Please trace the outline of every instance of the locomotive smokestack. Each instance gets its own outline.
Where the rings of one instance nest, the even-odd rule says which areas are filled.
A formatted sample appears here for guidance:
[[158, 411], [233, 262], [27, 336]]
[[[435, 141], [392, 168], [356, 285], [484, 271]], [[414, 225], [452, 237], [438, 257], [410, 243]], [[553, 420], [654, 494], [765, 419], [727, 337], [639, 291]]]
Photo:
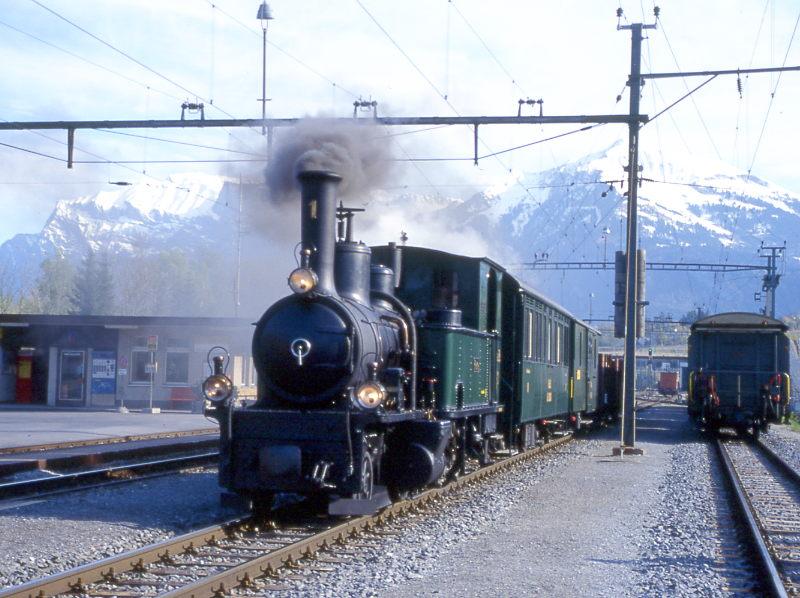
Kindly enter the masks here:
[[305, 170], [297, 174], [301, 189], [301, 250], [310, 250], [310, 267], [316, 272], [318, 279], [317, 291], [335, 296], [334, 271], [336, 214], [336, 187], [343, 178], [333, 172], [320, 170]]

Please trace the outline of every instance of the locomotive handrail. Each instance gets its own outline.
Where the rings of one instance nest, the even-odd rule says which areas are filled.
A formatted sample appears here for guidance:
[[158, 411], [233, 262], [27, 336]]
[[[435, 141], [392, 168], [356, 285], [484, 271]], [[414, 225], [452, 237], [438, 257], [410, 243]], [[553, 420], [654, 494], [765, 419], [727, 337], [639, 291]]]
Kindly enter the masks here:
[[411, 373], [410, 396], [410, 410], [416, 410], [417, 400], [417, 350], [418, 346], [417, 341], [416, 327], [414, 321], [413, 316], [410, 310], [405, 304], [392, 294], [376, 290], [372, 290], [371, 294], [390, 303], [397, 311], [406, 317], [408, 324], [408, 328], [409, 340], [411, 344]]

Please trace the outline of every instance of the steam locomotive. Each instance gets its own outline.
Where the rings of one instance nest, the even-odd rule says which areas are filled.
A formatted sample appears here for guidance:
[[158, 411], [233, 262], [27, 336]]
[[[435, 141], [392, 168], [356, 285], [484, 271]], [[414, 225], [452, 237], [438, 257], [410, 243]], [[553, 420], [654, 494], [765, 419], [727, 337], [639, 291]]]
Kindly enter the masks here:
[[788, 326], [780, 321], [760, 314], [734, 312], [712, 315], [692, 323], [688, 344], [690, 376], [689, 381], [688, 412], [706, 430], [715, 431], [722, 427], [732, 427], [742, 435], [749, 429], [755, 438], [772, 423], [780, 420], [789, 400], [790, 390]]
[[301, 216], [300, 264], [287, 278], [292, 293], [269, 308], [255, 325], [252, 352], [258, 376], [257, 402], [243, 408], [230, 400], [232, 385], [223, 371], [221, 358], [215, 359], [214, 374], [205, 381], [206, 412], [221, 423], [219, 483], [231, 493], [245, 498], [253, 509], [268, 509], [276, 493], [292, 493], [323, 498], [331, 514], [369, 514], [404, 495], [463, 474], [468, 462], [487, 463], [499, 455], [530, 448], [547, 436], [581, 424], [597, 410], [597, 332], [528, 288], [492, 260], [392, 244], [371, 248], [354, 240], [354, 210], [337, 204], [338, 174], [317, 170], [299, 172]]

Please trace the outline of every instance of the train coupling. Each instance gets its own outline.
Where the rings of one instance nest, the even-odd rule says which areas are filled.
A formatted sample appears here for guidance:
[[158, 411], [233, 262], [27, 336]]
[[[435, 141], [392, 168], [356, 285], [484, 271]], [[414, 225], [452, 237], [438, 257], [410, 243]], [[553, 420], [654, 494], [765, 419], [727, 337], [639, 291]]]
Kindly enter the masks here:
[[335, 485], [327, 481], [332, 463], [328, 461], [322, 460], [314, 464], [311, 474], [309, 475], [309, 479], [320, 488], [329, 489], [335, 488]]

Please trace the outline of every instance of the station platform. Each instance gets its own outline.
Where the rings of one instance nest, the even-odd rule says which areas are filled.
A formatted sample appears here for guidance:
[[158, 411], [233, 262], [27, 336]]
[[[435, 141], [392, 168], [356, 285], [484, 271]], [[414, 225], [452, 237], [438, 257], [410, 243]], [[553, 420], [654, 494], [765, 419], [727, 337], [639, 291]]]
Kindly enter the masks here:
[[124, 442], [140, 439], [171, 436], [200, 431], [213, 434], [218, 431], [217, 423], [200, 414], [180, 412], [142, 413], [133, 411], [129, 412], [51, 409], [37, 406], [23, 407], [0, 407], [0, 453], [42, 450], [53, 448], [46, 445], [71, 445], [75, 446]]

